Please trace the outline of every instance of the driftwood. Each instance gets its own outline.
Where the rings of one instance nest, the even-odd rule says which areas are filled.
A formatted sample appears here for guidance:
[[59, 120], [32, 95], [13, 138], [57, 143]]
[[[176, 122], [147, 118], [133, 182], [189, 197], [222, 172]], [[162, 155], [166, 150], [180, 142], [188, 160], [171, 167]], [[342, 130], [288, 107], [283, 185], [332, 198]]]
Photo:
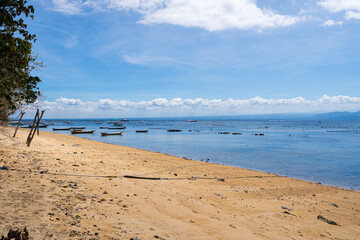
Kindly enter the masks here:
[[14, 133], [13, 137], [15, 137], [18, 129], [20, 125], [22, 118], [25, 113], [26, 112], [21, 112], [18, 117], [20, 116], [20, 118]]

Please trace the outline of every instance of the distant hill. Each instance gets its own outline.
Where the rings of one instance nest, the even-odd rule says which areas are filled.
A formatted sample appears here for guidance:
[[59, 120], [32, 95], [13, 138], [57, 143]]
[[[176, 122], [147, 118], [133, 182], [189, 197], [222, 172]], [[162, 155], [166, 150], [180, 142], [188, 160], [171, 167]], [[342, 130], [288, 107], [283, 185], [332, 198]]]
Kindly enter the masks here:
[[322, 114], [313, 115], [311, 118], [313, 119], [322, 120], [360, 120], [360, 111], [356, 112], [352, 112], [354, 113], [348, 112], [333, 112]]

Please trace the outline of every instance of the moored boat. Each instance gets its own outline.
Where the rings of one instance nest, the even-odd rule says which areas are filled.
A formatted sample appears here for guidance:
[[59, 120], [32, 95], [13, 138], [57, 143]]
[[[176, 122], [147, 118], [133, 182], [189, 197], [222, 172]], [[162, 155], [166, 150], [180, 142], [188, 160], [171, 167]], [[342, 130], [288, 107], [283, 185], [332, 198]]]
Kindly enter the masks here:
[[126, 127], [108, 127], [108, 129], [126, 129]]
[[119, 131], [121, 132], [101, 132], [102, 137], [103, 136], [114, 135], [122, 135], [123, 131]]
[[79, 130], [84, 129], [87, 127], [70, 127], [71, 130], [78, 130], [81, 129]]
[[53, 128], [53, 131], [57, 131], [70, 130], [70, 128]]
[[170, 129], [166, 131], [170, 132], [182, 132], [182, 130], [178, 129]]
[[147, 130], [136, 130], [137, 133], [147, 133], [149, 131]]
[[71, 134], [91, 134], [95, 132], [97, 130], [92, 130], [84, 131], [80, 129], [76, 130], [77, 129], [73, 130], [72, 129]]

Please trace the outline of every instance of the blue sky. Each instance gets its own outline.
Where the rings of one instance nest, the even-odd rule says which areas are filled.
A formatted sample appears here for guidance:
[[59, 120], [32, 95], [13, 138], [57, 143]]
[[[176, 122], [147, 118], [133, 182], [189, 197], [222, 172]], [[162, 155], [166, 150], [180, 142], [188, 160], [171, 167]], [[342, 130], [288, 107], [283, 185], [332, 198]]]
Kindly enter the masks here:
[[130, 0], [29, 0], [35, 8], [35, 20], [28, 23], [31, 31], [37, 35], [34, 52], [47, 67], [36, 73], [43, 81], [40, 86], [43, 93], [40, 106], [47, 109], [47, 117], [133, 117], [207, 115], [225, 115], [297, 112], [360, 111], [360, 44], [360, 0], [314, 0], [304, 1], [286, 0], [282, 1], [268, 0]]

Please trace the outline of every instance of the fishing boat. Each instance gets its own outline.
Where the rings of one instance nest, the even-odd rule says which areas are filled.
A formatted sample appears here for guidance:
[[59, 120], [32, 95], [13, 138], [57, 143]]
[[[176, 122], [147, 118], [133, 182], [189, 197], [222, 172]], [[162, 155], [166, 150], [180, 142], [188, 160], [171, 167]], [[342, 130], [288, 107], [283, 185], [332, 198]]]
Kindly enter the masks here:
[[[49, 126], [45, 124], [39, 124], [40, 125], [37, 127], [41, 128], [45, 128]], [[30, 124], [29, 123], [28, 128], [32, 128], [32, 124]], [[35, 126], [36, 128], [36, 125]]]
[[136, 130], [136, 133], [147, 133], [149, 131], [147, 130]]
[[126, 127], [108, 127], [108, 129], [126, 129]]
[[187, 122], [197, 122], [197, 120], [194, 120], [191, 119], [187, 120]]
[[170, 132], [182, 132], [182, 130], [176, 129], [170, 129], [166, 131]]
[[112, 125], [118, 126], [122, 126], [124, 125], [120, 122], [116, 122]]
[[72, 130], [71, 133], [72, 134], [91, 134], [95, 132], [97, 130], [92, 130], [84, 131], [80, 129], [74, 129], [76, 130]]
[[101, 132], [102, 137], [103, 136], [114, 135], [122, 135], [123, 131], [119, 131], [121, 132], [111, 132], [113, 133], [105, 132]]
[[121, 119], [120, 121], [126, 122], [130, 121], [127, 119]]
[[84, 129], [87, 127], [70, 127], [71, 130], [78, 130], [81, 129], [79, 130]]
[[110, 127], [100, 127], [100, 129], [108, 129]]
[[70, 128], [53, 128], [53, 131], [59, 131], [66, 130], [70, 130]]

